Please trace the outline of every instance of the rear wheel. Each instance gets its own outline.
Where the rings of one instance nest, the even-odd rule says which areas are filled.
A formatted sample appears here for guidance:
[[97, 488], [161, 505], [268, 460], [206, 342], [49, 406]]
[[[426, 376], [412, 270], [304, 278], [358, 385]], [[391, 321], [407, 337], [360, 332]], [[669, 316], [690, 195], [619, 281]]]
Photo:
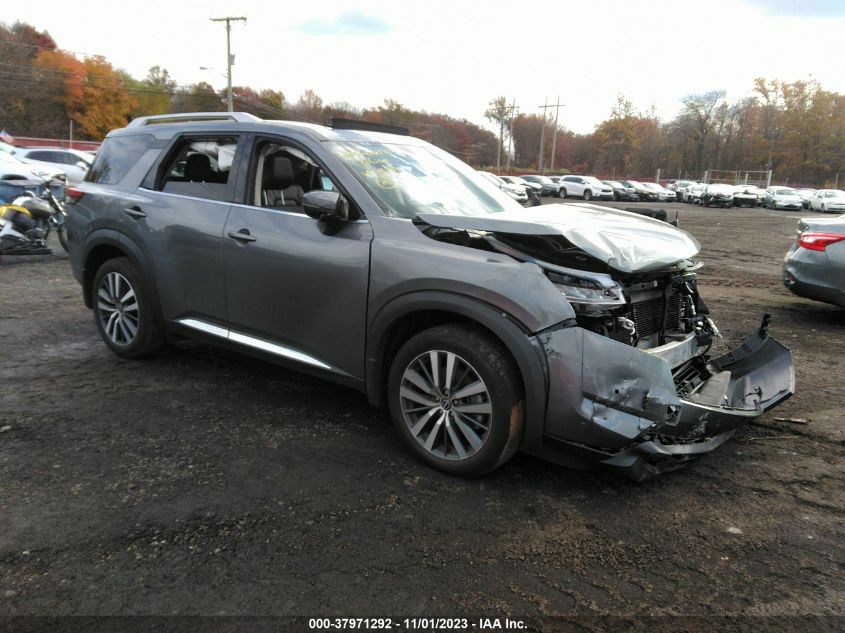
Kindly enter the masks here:
[[148, 289], [142, 275], [127, 258], [116, 258], [107, 261], [97, 270], [92, 289], [93, 311], [97, 328], [106, 345], [117, 355], [130, 358], [139, 357], [152, 354], [160, 350], [166, 343], [165, 334], [155, 317], [152, 294]]
[[57, 235], [60, 245], [66, 253], [68, 251], [67, 236], [67, 228], [65, 224], [60, 224], [57, 228]]
[[391, 365], [388, 382], [388, 400], [394, 424], [407, 446], [426, 463], [447, 473], [464, 476], [478, 476], [493, 470], [514, 455], [520, 443], [524, 421], [524, 408], [521, 383], [515, 364], [506, 349], [493, 338], [473, 328], [461, 325], [444, 325], [425, 330], [408, 340], [398, 352]]

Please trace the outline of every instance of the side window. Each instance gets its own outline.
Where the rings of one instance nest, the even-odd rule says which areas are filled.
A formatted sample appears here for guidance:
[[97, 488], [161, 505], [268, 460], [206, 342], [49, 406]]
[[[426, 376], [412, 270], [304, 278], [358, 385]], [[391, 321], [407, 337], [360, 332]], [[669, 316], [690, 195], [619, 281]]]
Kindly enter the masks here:
[[49, 162], [54, 162], [53, 152], [43, 151], [34, 151], [29, 153], [24, 157], [34, 160]]
[[166, 161], [160, 166], [156, 189], [164, 192], [222, 201], [230, 200], [234, 182], [233, 165], [238, 145], [238, 138], [231, 136], [220, 137], [184, 138], [174, 147]]
[[251, 186], [247, 193], [249, 203], [255, 206], [304, 213], [303, 196], [308, 191], [339, 191], [339, 188], [332, 178], [317, 162], [311, 155], [297, 147], [280, 139], [260, 140], [255, 144], [251, 159], [250, 178]]
[[121, 181], [146, 151], [155, 145], [155, 138], [149, 134], [141, 134], [137, 135], [123, 135], [107, 138], [102, 145], [92, 166], [85, 177], [86, 181], [104, 184], [116, 184]]

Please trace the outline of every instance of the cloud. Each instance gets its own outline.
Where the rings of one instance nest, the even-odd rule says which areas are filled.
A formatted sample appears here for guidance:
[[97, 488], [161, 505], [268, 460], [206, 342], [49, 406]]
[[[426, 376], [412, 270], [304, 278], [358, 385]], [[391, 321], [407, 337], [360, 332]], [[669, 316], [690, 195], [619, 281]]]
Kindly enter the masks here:
[[845, 17], [845, 3], [840, 0], [748, 0], [751, 5], [759, 7], [769, 15], [801, 17]]
[[391, 29], [391, 25], [380, 19], [357, 11], [343, 14], [333, 19], [322, 18], [310, 20], [297, 26], [294, 30], [310, 35], [375, 35], [388, 33]]

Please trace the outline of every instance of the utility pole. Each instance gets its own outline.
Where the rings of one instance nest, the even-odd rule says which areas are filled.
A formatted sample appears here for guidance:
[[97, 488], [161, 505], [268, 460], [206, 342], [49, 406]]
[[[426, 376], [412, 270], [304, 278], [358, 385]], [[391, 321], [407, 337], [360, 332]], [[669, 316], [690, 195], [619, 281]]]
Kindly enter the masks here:
[[233, 56], [231, 53], [230, 39], [231, 27], [231, 22], [236, 21], [241, 21], [246, 22], [246, 17], [242, 16], [238, 17], [230, 17], [220, 18], [209, 18], [214, 22], [226, 22], [227, 52], [227, 106], [228, 112], [233, 112], [232, 79], [232, 74]]
[[547, 97], [544, 100], [544, 105], [539, 107], [543, 109], [543, 118], [541, 130], [540, 149], [538, 159], [538, 171], [541, 176], [543, 173], [544, 151], [545, 124], [546, 122], [546, 109], [549, 107], [547, 103]]
[[556, 147], [556, 140], [558, 129], [558, 119], [559, 111], [560, 107], [565, 107], [565, 105], [559, 103], [559, 95], [554, 105], [550, 105], [547, 107], [554, 107], [556, 111], [555, 118], [554, 131], [553, 138], [552, 151], [550, 165], [550, 171], [554, 171], [554, 166]]
[[511, 153], [513, 142], [513, 124], [515, 115], [519, 108], [515, 104], [515, 99], [514, 99], [509, 109], [510, 111], [509, 113], [511, 118], [510, 121], [510, 126], [509, 143], [507, 155], [507, 171], [510, 172], [511, 160]]

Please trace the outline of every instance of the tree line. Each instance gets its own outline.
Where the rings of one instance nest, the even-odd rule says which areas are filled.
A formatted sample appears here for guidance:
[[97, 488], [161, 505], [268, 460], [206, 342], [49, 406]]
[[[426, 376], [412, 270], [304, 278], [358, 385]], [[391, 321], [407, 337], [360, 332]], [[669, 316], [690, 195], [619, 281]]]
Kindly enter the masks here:
[[[663, 178], [701, 179], [706, 171], [773, 171], [773, 182], [822, 187], [845, 181], [845, 95], [825, 90], [817, 81], [786, 82], [757, 78], [750, 96], [730, 103], [722, 90], [684, 96], [679, 114], [671, 121], [662, 121], [653, 109], [639, 110], [621, 94], [607, 119], [597, 125], [593, 134], [575, 134], [565, 128], [554, 129], [554, 123], [538, 114], [520, 114], [502, 124], [506, 144], [513, 146], [513, 159], [518, 167], [529, 170], [538, 164], [542, 133], [545, 139], [543, 164], [550, 165], [552, 148], [551, 137], [556, 134], [554, 164], [572, 173], [596, 174], [605, 177], [655, 178], [659, 169]], [[493, 122], [502, 122], [502, 116], [510, 117], [505, 96], [491, 100], [486, 116]]]
[[[47, 31], [39, 31], [28, 24], [19, 22], [9, 26], [0, 24], [0, 125], [13, 135], [62, 138], [68, 135], [69, 122], [73, 121], [75, 138], [100, 140], [112, 129], [124, 126], [137, 116], [182, 112], [225, 111], [225, 90], [217, 91], [207, 82], [179, 86], [164, 67], [153, 66], [142, 80], [112, 66], [103, 56], [80, 57], [60, 49]], [[412, 135], [423, 138], [474, 165], [494, 163], [498, 143], [496, 135], [482, 126], [446, 115], [412, 110], [389, 98], [379, 106], [363, 109], [345, 102], [325, 103], [313, 90], [306, 90], [296, 101], [289, 101], [281, 90], [255, 90], [246, 86], [234, 86], [233, 91], [234, 108], [267, 119], [293, 120], [324, 123], [333, 117], [352, 118], [407, 127]]]
[[[654, 109], [639, 110], [621, 94], [607, 117], [590, 134], [577, 134], [539, 114], [513, 114], [506, 97], [494, 97], [484, 116], [496, 126], [496, 133], [469, 121], [442, 114], [412, 110], [389, 98], [377, 107], [359, 108], [345, 102], [326, 103], [311, 89], [292, 102], [281, 90], [233, 87], [234, 108], [267, 119], [286, 119], [324, 123], [333, 116], [406, 126], [411, 134], [432, 142], [477, 167], [525, 172], [537, 171], [542, 144], [544, 168], [554, 165], [556, 173], [585, 173], [608, 177], [654, 178], [659, 170], [664, 178], [701, 178], [705, 170], [774, 170], [774, 181], [823, 187], [845, 179], [845, 96], [825, 90], [815, 81], [784, 82], [757, 78], [750, 96], [730, 103], [722, 90], [683, 96], [683, 108], [672, 121], [661, 121]], [[0, 127], [20, 136], [65, 137], [73, 120], [75, 137], [100, 141], [109, 130], [122, 126], [137, 116], [180, 112], [225, 110], [225, 91], [216, 91], [207, 81], [180, 86], [163, 67], [153, 66], [141, 80], [115, 67], [104, 56], [81, 57], [60, 49], [49, 34], [21, 21], [10, 26], [0, 23]]]

